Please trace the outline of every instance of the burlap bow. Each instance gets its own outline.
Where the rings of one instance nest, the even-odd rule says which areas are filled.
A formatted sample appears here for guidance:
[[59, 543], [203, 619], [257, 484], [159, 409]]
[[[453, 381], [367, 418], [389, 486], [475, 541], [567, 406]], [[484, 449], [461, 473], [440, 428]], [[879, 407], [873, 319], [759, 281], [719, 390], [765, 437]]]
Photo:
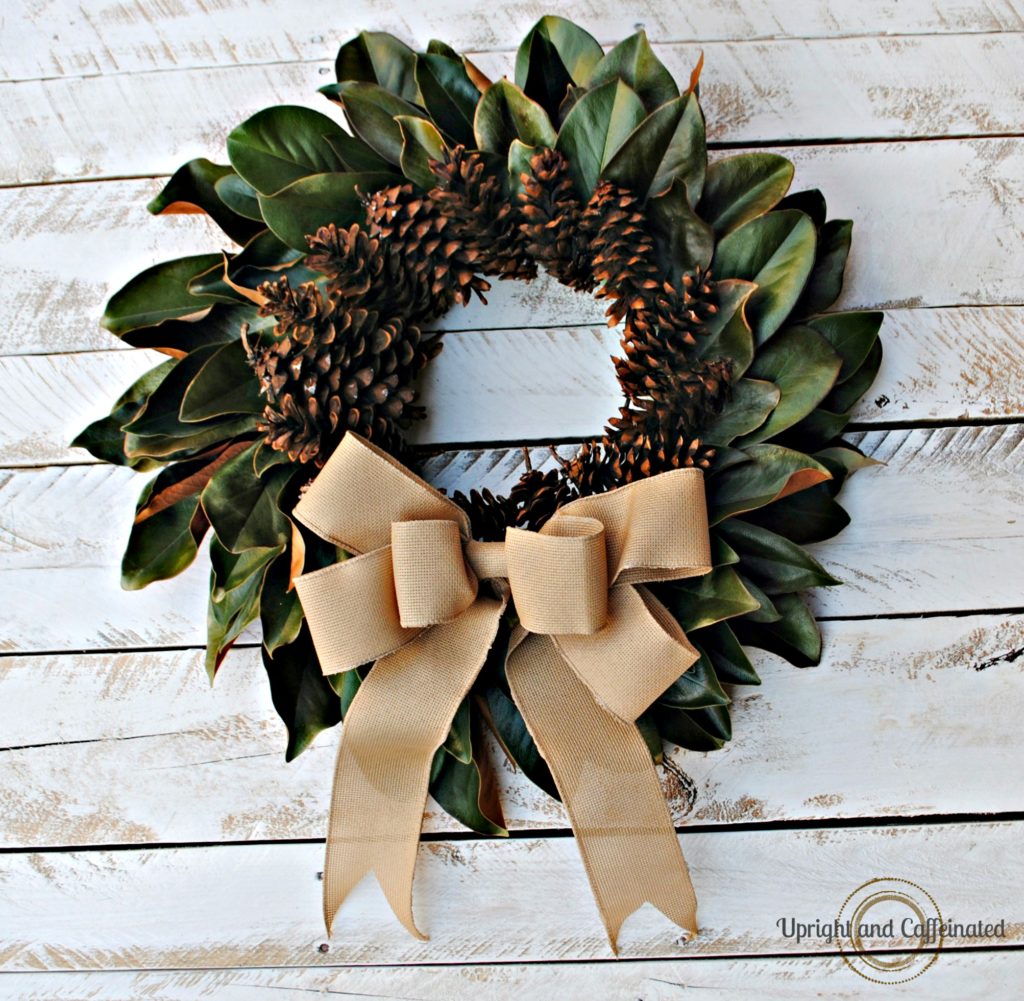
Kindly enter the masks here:
[[374, 662], [347, 712], [335, 773], [324, 873], [324, 917], [330, 935], [334, 916], [346, 896], [367, 872], [374, 872], [395, 914], [412, 934], [424, 939], [412, 916], [412, 881], [432, 756], [445, 739], [456, 711], [482, 667], [510, 596], [518, 616], [505, 665], [511, 692], [564, 800], [612, 947], [623, 920], [647, 900], [689, 932], [696, 932], [696, 898], [651, 759], [634, 721], [698, 656], [673, 617], [640, 583], [702, 575], [711, 568], [702, 472], [694, 469], [675, 470], [565, 505], [537, 533], [509, 528], [503, 544], [473, 541], [464, 511], [381, 450], [349, 431], [294, 511], [297, 520], [355, 557], [296, 579], [298, 591], [324, 674], [334, 674]]

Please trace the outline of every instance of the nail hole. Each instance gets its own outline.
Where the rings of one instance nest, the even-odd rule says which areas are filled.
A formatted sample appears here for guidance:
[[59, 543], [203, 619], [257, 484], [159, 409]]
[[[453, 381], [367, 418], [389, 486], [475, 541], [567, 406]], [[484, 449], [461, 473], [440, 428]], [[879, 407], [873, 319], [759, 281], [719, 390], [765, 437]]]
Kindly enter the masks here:
[[329, 952], [331, 946], [325, 942], [320, 944], [318, 948], [319, 952], [323, 954]]

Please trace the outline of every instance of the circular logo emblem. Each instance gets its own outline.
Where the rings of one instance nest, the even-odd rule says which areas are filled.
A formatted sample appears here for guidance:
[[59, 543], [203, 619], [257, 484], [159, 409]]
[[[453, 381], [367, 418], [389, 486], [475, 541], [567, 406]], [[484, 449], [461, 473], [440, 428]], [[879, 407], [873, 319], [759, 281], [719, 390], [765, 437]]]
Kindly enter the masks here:
[[896, 984], [914, 979], [934, 964], [943, 943], [942, 917], [936, 902], [922, 887], [907, 880], [893, 877], [879, 877], [862, 884], [847, 897], [838, 915], [839, 934], [837, 940], [844, 961], [859, 975], [875, 983]]

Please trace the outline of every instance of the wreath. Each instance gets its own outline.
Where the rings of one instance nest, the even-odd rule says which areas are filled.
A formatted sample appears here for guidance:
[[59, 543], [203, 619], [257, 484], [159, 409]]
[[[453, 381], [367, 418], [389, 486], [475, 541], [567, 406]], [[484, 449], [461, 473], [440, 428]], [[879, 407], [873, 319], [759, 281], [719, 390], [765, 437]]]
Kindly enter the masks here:
[[[501, 540], [508, 526], [538, 530], [566, 503], [670, 470], [695, 466], [705, 471], [714, 569], [700, 578], [651, 585], [696, 646], [700, 658], [637, 721], [656, 761], [666, 740], [697, 751], [715, 750], [731, 737], [728, 686], [760, 683], [744, 647], [766, 648], [801, 667], [819, 662], [820, 632], [799, 591], [839, 583], [801, 547], [836, 535], [850, 520], [835, 498], [846, 477], [870, 461], [840, 437], [855, 403], [873, 382], [881, 360], [880, 312], [825, 312], [840, 294], [853, 223], [827, 218], [825, 199], [817, 189], [788, 194], [795, 167], [775, 152], [748, 152], [708, 162], [698, 65], [682, 91], [640, 32], [606, 52], [585, 30], [559, 17], [543, 17], [516, 53], [514, 80], [489, 81], [472, 62], [437, 40], [418, 53], [387, 33], [365, 32], [340, 47], [336, 82], [322, 88], [348, 123], [298, 106], [270, 107], [239, 125], [227, 138], [228, 166], [197, 158], [180, 167], [149, 206], [151, 213], [206, 212], [240, 249], [181, 258], [148, 268], [111, 296], [102, 323], [126, 344], [167, 354], [74, 441], [98, 459], [156, 475], [143, 486], [122, 564], [122, 586], [135, 589], [184, 571], [208, 536], [211, 568], [206, 665], [211, 677], [244, 630], [258, 620], [272, 699], [288, 730], [288, 760], [344, 717], [367, 669], [323, 677], [294, 585], [296, 575], [333, 564], [345, 555], [292, 518], [293, 507], [349, 430], [417, 469], [427, 451], [408, 447], [402, 433], [425, 413], [416, 403], [416, 378], [443, 346], [434, 322], [455, 305], [486, 296], [490, 279], [529, 281], [542, 271], [571, 288], [606, 300], [609, 323], [622, 328], [621, 355], [613, 360], [624, 401], [599, 438], [524, 474], [505, 497], [481, 490], [453, 494], [479, 540]], [[513, 764], [552, 796], [556, 786], [510, 694], [500, 653], [492, 652], [430, 767], [430, 793], [451, 816], [483, 835], [505, 833], [482, 737], [489, 729]]]

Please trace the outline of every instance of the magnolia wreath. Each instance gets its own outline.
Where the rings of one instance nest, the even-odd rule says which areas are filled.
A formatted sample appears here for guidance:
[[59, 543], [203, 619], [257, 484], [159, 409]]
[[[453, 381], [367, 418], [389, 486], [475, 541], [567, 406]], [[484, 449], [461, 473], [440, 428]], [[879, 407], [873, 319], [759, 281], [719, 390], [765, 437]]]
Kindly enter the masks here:
[[[646, 899], [695, 932], [695, 900], [654, 768], [665, 742], [709, 752], [731, 739], [729, 686], [760, 684], [744, 647], [762, 647], [801, 667], [819, 662], [821, 635], [800, 591], [839, 583], [801, 547], [835, 536], [850, 520], [835, 498], [846, 477], [870, 461], [839, 436], [881, 364], [880, 312], [827, 312], [841, 291], [853, 223], [829, 218], [819, 190], [789, 192], [794, 165], [769, 151], [724, 156], [709, 164], [696, 68], [682, 90], [640, 32], [606, 52], [589, 33], [560, 17], [542, 17], [517, 49], [514, 78], [491, 81], [467, 59], [437, 40], [418, 53], [391, 35], [365, 31], [339, 49], [336, 82], [322, 88], [348, 124], [300, 106], [268, 107], [227, 136], [228, 166], [197, 158], [180, 167], [149, 206], [151, 213], [206, 212], [239, 248], [157, 264], [111, 296], [102, 324], [129, 345], [167, 354], [74, 442], [101, 460], [156, 474], [142, 488], [122, 565], [123, 587], [137, 589], [185, 570], [208, 535], [211, 564], [206, 665], [211, 677], [245, 628], [258, 621], [272, 699], [288, 730], [287, 759], [300, 755], [319, 732], [346, 719], [334, 790], [324, 887], [327, 926], [351, 885], [372, 868], [410, 931], [412, 870], [426, 790], [453, 818], [482, 835], [506, 834], [490, 754], [499, 753], [548, 794], [565, 800], [612, 945], [622, 920]], [[570, 288], [605, 300], [609, 324], [622, 329], [621, 354], [612, 360], [624, 400], [599, 437], [530, 465], [504, 497], [480, 488], [446, 497], [428, 486], [429, 450], [408, 446], [402, 432], [425, 414], [416, 403], [416, 378], [443, 347], [436, 320], [489, 291], [489, 278], [530, 281], [542, 271]]]

